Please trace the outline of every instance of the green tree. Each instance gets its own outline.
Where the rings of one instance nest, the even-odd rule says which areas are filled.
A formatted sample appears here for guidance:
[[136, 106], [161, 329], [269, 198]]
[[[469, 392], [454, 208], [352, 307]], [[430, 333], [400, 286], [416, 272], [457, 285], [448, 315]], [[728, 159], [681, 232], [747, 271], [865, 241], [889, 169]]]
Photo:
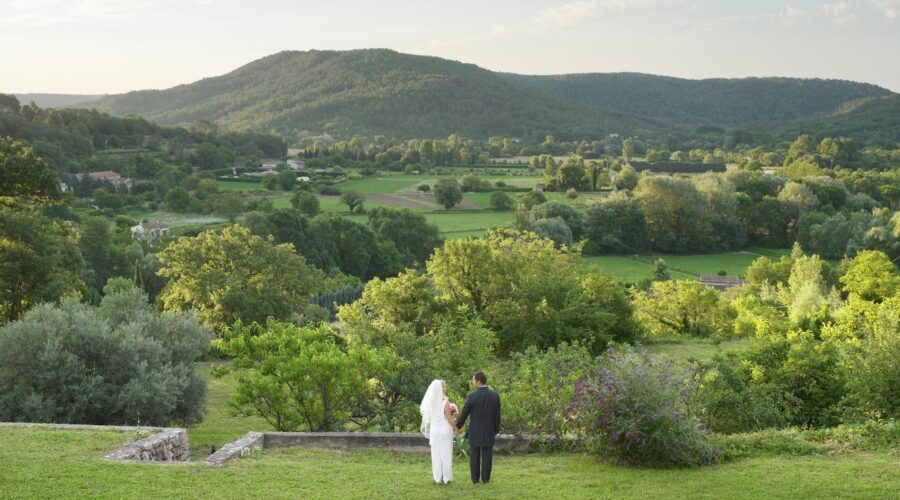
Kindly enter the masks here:
[[490, 207], [494, 210], [503, 211], [510, 210], [513, 205], [513, 200], [507, 193], [500, 191], [496, 191], [491, 193], [490, 200]]
[[253, 234], [245, 227], [234, 225], [219, 231], [207, 230], [194, 237], [181, 237], [158, 254], [163, 267], [159, 271], [160, 276], [170, 279], [159, 298], [165, 310], [181, 310], [192, 308], [203, 322], [217, 331], [237, 321], [261, 322], [270, 317], [281, 320], [292, 320], [308, 302], [311, 296], [321, 289], [325, 274], [306, 263], [305, 259], [294, 252], [293, 244], [276, 245]]
[[60, 201], [61, 197], [59, 178], [33, 150], [20, 142], [8, 137], [0, 137], [0, 205], [9, 205], [18, 200], [23, 200], [40, 203], [55, 203]]
[[727, 303], [723, 301], [717, 291], [706, 287], [695, 281], [654, 281], [648, 292], [638, 291], [634, 293], [634, 301], [636, 309], [636, 316], [650, 333], [655, 336], [690, 336], [704, 338], [714, 336], [727, 336], [731, 334], [733, 314]]
[[204, 414], [206, 382], [194, 369], [194, 360], [209, 349], [210, 334], [192, 315], [183, 313], [156, 313], [148, 304], [146, 295], [124, 279], [113, 279], [105, 289], [106, 294], [98, 308], [71, 299], [63, 299], [60, 304], [43, 304], [26, 313], [19, 320], [0, 327], [0, 420], [16, 421], [111, 425], [116, 424], [164, 426], [199, 422]]
[[666, 281], [671, 279], [669, 271], [668, 266], [664, 259], [660, 258], [655, 261], [654, 266], [655, 266], [654, 273], [654, 281]]
[[839, 279], [844, 286], [844, 291], [854, 295], [863, 300], [879, 303], [894, 296], [900, 289], [900, 276], [895, 265], [890, 260], [886, 254], [878, 251], [864, 250], [850, 261], [846, 271]]
[[565, 190], [572, 188], [577, 189], [583, 187], [588, 184], [586, 177], [585, 167], [583, 157], [577, 156], [570, 156], [559, 168], [557, 172], [557, 177], [558, 189]]
[[462, 190], [469, 192], [476, 192], [480, 190], [482, 183], [481, 179], [477, 176], [473, 174], [467, 174], [462, 177], [461, 182]]
[[627, 164], [629, 163], [634, 156], [635, 148], [633, 141], [629, 139], [625, 139], [622, 144], [622, 155]]
[[584, 251], [591, 253], [640, 253], [644, 251], [646, 242], [646, 222], [639, 203], [636, 199], [620, 192], [605, 198], [599, 202], [588, 206], [585, 217], [585, 235], [588, 241]]
[[224, 217], [230, 222], [233, 223], [237, 217], [243, 213], [244, 209], [244, 202], [238, 194], [234, 193], [223, 193], [210, 200], [214, 213]]
[[232, 407], [241, 414], [260, 416], [278, 431], [339, 431], [350, 419], [358, 402], [373, 397], [373, 389], [369, 381], [402, 366], [402, 362], [388, 349], [377, 350], [358, 343], [348, 343], [324, 325], [316, 327], [301, 327], [270, 320], [263, 326], [256, 323], [245, 325], [238, 323], [223, 332], [224, 341], [223, 348], [234, 361], [232, 370], [236, 371], [237, 387], [233, 395]]
[[423, 265], [434, 249], [442, 243], [438, 228], [433, 224], [429, 223], [423, 214], [407, 209], [378, 208], [370, 212], [368, 220], [368, 225], [379, 240], [392, 242], [401, 255], [403, 266], [416, 266]]
[[165, 198], [165, 204], [168, 209], [175, 212], [186, 212], [189, 206], [191, 199], [188, 191], [180, 187], [175, 187], [167, 192]]
[[689, 179], [657, 176], [642, 177], [634, 194], [639, 202], [647, 225], [648, 246], [653, 250], [670, 253], [681, 253], [689, 251], [703, 251], [708, 248], [711, 229], [704, 219], [704, 215], [707, 204], [705, 199], [697, 190]]
[[634, 168], [627, 164], [622, 167], [621, 171], [616, 174], [614, 178], [613, 185], [617, 190], [633, 190], [638, 184], [639, 178]]
[[312, 193], [304, 191], [299, 191], [293, 195], [290, 201], [293, 208], [297, 210], [304, 215], [309, 217], [313, 217], [319, 214], [320, 210], [320, 203], [318, 197]]
[[455, 179], [440, 179], [434, 186], [432, 193], [436, 201], [447, 210], [449, 210], [463, 200], [463, 197], [459, 185]]
[[354, 189], [350, 189], [343, 192], [340, 197], [340, 202], [345, 205], [347, 205], [350, 212], [353, 213], [358, 209], [362, 210], [366, 198], [364, 194], [360, 193]]
[[0, 206], [0, 321], [15, 320], [26, 310], [42, 302], [53, 302], [64, 296], [76, 294], [84, 288], [80, 276], [83, 260], [78, 247], [79, 235], [73, 223], [49, 219], [33, 207], [24, 206], [17, 209]]
[[366, 226], [335, 214], [321, 214], [311, 221], [310, 228], [315, 240], [321, 244], [322, 254], [328, 258], [333, 265], [343, 273], [358, 277], [364, 280], [368, 280], [375, 276], [387, 276], [395, 274], [402, 269], [402, 255], [392, 241], [378, 241], [374, 233]]

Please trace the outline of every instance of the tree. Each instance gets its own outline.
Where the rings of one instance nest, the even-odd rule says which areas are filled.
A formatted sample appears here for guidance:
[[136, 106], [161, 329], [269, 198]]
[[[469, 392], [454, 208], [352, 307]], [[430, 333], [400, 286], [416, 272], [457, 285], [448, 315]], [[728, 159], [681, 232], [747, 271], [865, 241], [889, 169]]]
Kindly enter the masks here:
[[449, 210], [463, 200], [463, 196], [459, 186], [455, 179], [440, 179], [434, 186], [432, 193], [436, 201], [447, 210]]
[[477, 176], [473, 174], [467, 174], [462, 177], [461, 182], [462, 190], [469, 192], [475, 192], [479, 191], [482, 185], [481, 179]]
[[511, 197], [506, 193], [501, 191], [496, 191], [491, 193], [490, 202], [490, 208], [500, 211], [510, 210], [513, 205], [513, 201]]
[[42, 302], [53, 302], [64, 296], [80, 292], [83, 287], [80, 276], [83, 265], [83, 260], [78, 248], [79, 234], [71, 222], [52, 220], [43, 215], [34, 207], [22, 206], [17, 209], [0, 206], [0, 322], [16, 319], [26, 310]]
[[350, 212], [354, 213], [358, 207], [361, 211], [366, 198], [364, 194], [360, 193], [354, 189], [350, 189], [345, 191], [341, 194], [340, 201], [343, 204], [347, 205]]
[[864, 250], [850, 261], [844, 274], [839, 278], [844, 287], [844, 291], [863, 300], [879, 303], [896, 295], [900, 287], [900, 276], [895, 265], [890, 260], [886, 254], [878, 251]]
[[189, 206], [191, 199], [188, 191], [180, 187], [176, 187], [166, 192], [165, 201], [166, 207], [173, 212], [186, 212]]
[[392, 241], [379, 242], [373, 232], [366, 226], [335, 214], [321, 214], [311, 221], [310, 228], [315, 240], [321, 244], [322, 255], [327, 256], [332, 265], [344, 273], [368, 280], [375, 276], [387, 276], [395, 274], [401, 269], [402, 255]]
[[626, 164], [614, 178], [613, 185], [617, 190], [633, 190], [638, 184], [639, 178], [632, 165]]
[[625, 340], [634, 334], [630, 306], [617, 280], [594, 271], [586, 273], [576, 250], [556, 246], [552, 241], [531, 233], [508, 230], [495, 230], [482, 239], [451, 240], [435, 251], [427, 266], [437, 292], [438, 301], [453, 306], [464, 306], [481, 316], [489, 328], [497, 333], [500, 353], [519, 351], [533, 345], [542, 348], [554, 346], [562, 342], [581, 341], [595, 350], [602, 349], [610, 340]]
[[308, 265], [303, 257], [296, 254], [292, 244], [276, 245], [253, 234], [245, 227], [234, 225], [219, 231], [207, 230], [194, 237], [181, 237], [159, 253], [159, 258], [163, 266], [159, 271], [160, 276], [169, 278], [169, 282], [159, 297], [164, 309], [172, 311], [192, 308], [203, 322], [217, 331], [239, 320], [244, 322], [263, 321], [270, 317], [283, 320], [292, 320], [309, 301], [310, 297], [321, 289], [324, 273]]
[[703, 218], [707, 204], [705, 200], [689, 179], [658, 176], [650, 176], [641, 178], [634, 195], [640, 204], [647, 226], [648, 246], [653, 250], [670, 253], [681, 253], [689, 251], [703, 251], [709, 246], [710, 228]]
[[540, 236], [551, 240], [558, 246], [573, 246], [573, 238], [571, 229], [562, 218], [557, 217], [538, 219], [531, 224], [532, 230]]
[[163, 426], [199, 422], [204, 414], [206, 381], [194, 371], [194, 360], [209, 349], [210, 334], [194, 317], [187, 313], [156, 313], [148, 304], [146, 295], [124, 279], [113, 279], [105, 288], [106, 295], [97, 308], [73, 299], [64, 299], [59, 305], [43, 304], [23, 315], [21, 319], [0, 328], [0, 420], [14, 421], [109, 425], [114, 424]]
[[437, 226], [428, 222], [423, 214], [407, 209], [378, 208], [370, 212], [368, 220], [368, 225], [379, 240], [392, 242], [401, 255], [403, 266], [414, 266], [423, 265], [430, 255], [435, 247], [439, 246], [442, 242]]
[[41, 203], [55, 203], [61, 201], [61, 193], [58, 175], [50, 169], [44, 161], [34, 153], [33, 149], [20, 142], [8, 137], [0, 137], [0, 205], [10, 205], [17, 200]]
[[627, 164], [633, 157], [635, 151], [635, 147], [633, 141], [629, 139], [625, 139], [622, 144], [622, 155]]
[[641, 253], [645, 250], [646, 228], [646, 222], [639, 203], [636, 199], [624, 193], [616, 193], [598, 202], [587, 207], [585, 219], [585, 235], [589, 244], [585, 246], [585, 251], [591, 253]]
[[548, 201], [532, 208], [530, 214], [533, 221], [558, 217], [562, 219], [569, 227], [575, 241], [580, 240], [583, 234], [584, 227], [582, 214], [569, 204], [555, 201]]
[[636, 316], [653, 336], [690, 336], [704, 338], [714, 336], [728, 336], [732, 330], [733, 313], [726, 302], [720, 299], [719, 292], [706, 287], [695, 281], [669, 281], [653, 281], [649, 292], [638, 291], [634, 293], [634, 301], [636, 309]]
[[264, 326], [256, 323], [248, 325], [238, 323], [223, 332], [223, 348], [234, 360], [233, 369], [236, 373], [237, 385], [232, 401], [233, 408], [241, 414], [260, 416], [278, 431], [314, 431], [319, 432], [339, 430], [351, 418], [354, 407], [360, 400], [372, 397], [373, 389], [369, 381], [397, 368], [402, 362], [388, 349], [377, 350], [356, 342], [348, 343], [324, 325], [316, 327], [298, 327], [291, 324], [269, 320]]
[[303, 191], [299, 191], [294, 194], [290, 201], [293, 208], [297, 210], [304, 215], [309, 217], [313, 217], [319, 214], [320, 210], [320, 203], [317, 196], [309, 192]]
[[558, 189], [565, 190], [572, 188], [577, 189], [583, 187], [588, 184], [586, 177], [586, 173], [583, 158], [576, 155], [568, 158], [559, 168], [557, 172], [557, 177]]
[[243, 201], [239, 195], [235, 193], [224, 193], [210, 200], [213, 210], [217, 214], [226, 218], [229, 222], [233, 223], [236, 218], [244, 212], [244, 205]]
[[660, 258], [654, 262], [655, 269], [654, 272], [654, 281], [666, 281], [671, 279], [667, 264], [664, 259]]

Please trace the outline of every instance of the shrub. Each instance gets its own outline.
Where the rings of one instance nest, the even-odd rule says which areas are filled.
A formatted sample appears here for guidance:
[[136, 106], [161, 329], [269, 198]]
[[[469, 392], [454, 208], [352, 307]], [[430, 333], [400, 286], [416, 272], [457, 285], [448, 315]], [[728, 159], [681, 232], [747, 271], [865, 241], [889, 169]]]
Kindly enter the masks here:
[[826, 427], [837, 423], [838, 405], [845, 393], [845, 372], [840, 351], [834, 343], [818, 341], [810, 332], [800, 331], [783, 335], [774, 333], [754, 341], [749, 350], [741, 355], [732, 354], [717, 359], [704, 372], [698, 400], [705, 409], [704, 420], [711, 429], [718, 432], [750, 431], [775, 426], [790, 425]]
[[264, 326], [255, 323], [245, 326], [239, 322], [224, 331], [223, 350], [235, 360], [231, 369], [237, 371], [237, 387], [233, 395], [232, 406], [242, 415], [259, 415], [279, 431], [329, 431], [341, 429], [351, 416], [352, 410], [359, 400], [371, 397], [373, 389], [368, 381], [386, 371], [395, 369], [399, 360], [388, 350], [376, 350], [361, 344], [348, 344], [325, 325], [317, 327], [300, 327], [271, 320]]
[[867, 418], [894, 419], [900, 418], [900, 354], [900, 331], [896, 328], [900, 323], [900, 296], [896, 296], [881, 303], [877, 317], [877, 325], [868, 337], [862, 340], [852, 356], [848, 380], [848, 396], [844, 404], [849, 407], [849, 415]]
[[578, 191], [574, 188], [570, 188], [566, 190], [565, 194], [566, 198], [575, 200], [578, 196]]
[[322, 195], [335, 196], [341, 195], [341, 190], [333, 185], [323, 184], [316, 187], [317, 192]]
[[694, 392], [692, 374], [676, 367], [673, 363], [631, 348], [616, 350], [610, 348], [599, 370], [576, 383], [574, 400], [569, 409], [571, 420], [584, 434], [586, 444], [591, 452], [634, 465], [667, 467], [672, 466], [694, 466], [713, 463], [717, 456], [698, 420], [692, 413], [690, 402]]
[[543, 444], [552, 446], [562, 442], [565, 434], [573, 431], [571, 423], [566, 417], [567, 409], [573, 399], [576, 382], [597, 367], [589, 350], [577, 343], [571, 344], [564, 343], [555, 348], [540, 351], [532, 347], [521, 353], [514, 354], [511, 360], [502, 365], [494, 376], [494, 385], [503, 395], [503, 431], [519, 438], [535, 435], [546, 437], [550, 440]]
[[427, 184], [419, 184], [416, 189], [421, 192], [426, 193], [431, 191], [431, 186]]
[[714, 336], [730, 336], [733, 332], [734, 312], [716, 290], [708, 288], [695, 281], [655, 281], [648, 292], [638, 291], [634, 293], [634, 301], [637, 311], [637, 316], [652, 336], [691, 336], [704, 338]]
[[183, 313], [156, 313], [151, 310], [145, 294], [125, 280], [113, 278], [105, 287], [106, 294], [98, 308], [66, 298], [60, 305], [38, 305], [20, 319], [0, 329], [0, 421], [57, 422], [106, 425], [115, 424], [167, 426], [173, 423], [188, 424], [202, 420], [207, 382], [194, 374], [193, 360], [208, 349], [211, 335], [193, 316]]
[[507, 210], [511, 209], [513, 205], [513, 201], [511, 197], [506, 193], [500, 191], [496, 191], [491, 193], [490, 200], [490, 207], [495, 210]]
[[314, 194], [308, 192], [298, 191], [290, 200], [292, 206], [306, 216], [312, 217], [316, 215], [320, 212], [320, 203], [318, 199]]

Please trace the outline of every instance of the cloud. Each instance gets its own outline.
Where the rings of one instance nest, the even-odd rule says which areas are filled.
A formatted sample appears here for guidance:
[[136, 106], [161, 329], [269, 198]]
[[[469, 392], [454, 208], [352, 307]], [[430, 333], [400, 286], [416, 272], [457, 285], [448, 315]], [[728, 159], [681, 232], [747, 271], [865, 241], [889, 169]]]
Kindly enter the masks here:
[[900, 0], [869, 0], [866, 2], [881, 12], [885, 19], [892, 21], [900, 17]]
[[687, 0], [579, 0], [544, 9], [532, 18], [532, 32], [539, 32], [584, 24], [591, 22], [602, 16], [618, 16], [638, 12], [678, 9], [687, 9], [690, 5]]
[[773, 20], [780, 24], [787, 26], [791, 26], [799, 22], [809, 18], [809, 14], [806, 10], [787, 4], [779, 11], [772, 15]]
[[824, 16], [837, 26], [843, 26], [851, 23], [855, 21], [857, 17], [855, 13], [851, 9], [850, 5], [845, 1], [838, 1], [840, 2], [828, 3], [821, 6], [821, 10]]
[[428, 41], [430, 45], [447, 46], [463, 46], [485, 42], [505, 37], [514, 33], [514, 30], [508, 26], [496, 23], [492, 23], [488, 31], [467, 36], [445, 39], [430, 38]]

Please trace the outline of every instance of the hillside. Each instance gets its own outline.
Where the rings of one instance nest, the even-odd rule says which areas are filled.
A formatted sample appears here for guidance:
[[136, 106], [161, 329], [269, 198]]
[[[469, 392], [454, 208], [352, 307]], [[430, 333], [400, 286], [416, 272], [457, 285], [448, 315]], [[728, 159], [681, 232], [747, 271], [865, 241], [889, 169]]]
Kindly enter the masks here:
[[659, 131], [660, 127], [649, 120], [598, 110], [584, 110], [582, 106], [517, 86], [495, 73], [475, 66], [433, 57], [407, 55], [388, 50], [282, 52], [254, 61], [227, 74], [164, 90], [144, 90], [105, 98], [97, 104], [98, 108], [119, 115], [138, 114], [163, 124], [190, 123], [198, 119], [216, 121], [233, 129], [275, 132], [290, 138], [325, 133], [344, 137], [356, 134], [381, 134], [402, 137], [445, 137], [452, 133], [481, 137], [496, 135], [540, 137], [550, 132], [559, 136], [597, 136], [611, 133], [630, 134]]
[[865, 98], [846, 103], [829, 116], [802, 120], [766, 127], [758, 124], [754, 128], [761, 132], [769, 133], [782, 140], [788, 140], [801, 134], [810, 134], [815, 137], [838, 136], [852, 137], [864, 144], [880, 146], [893, 149], [900, 147], [900, 93], [886, 96]]
[[730, 127], [757, 122], [781, 122], [830, 115], [844, 103], [862, 98], [890, 95], [891, 91], [874, 85], [840, 80], [784, 78], [757, 78], [692, 80], [636, 73], [594, 73], [563, 75], [537, 76], [501, 74], [509, 81], [528, 89], [566, 99], [586, 107], [634, 114], [679, 126], [707, 126]]
[[37, 93], [27, 93], [23, 94], [14, 94], [17, 99], [23, 104], [28, 104], [33, 102], [38, 106], [42, 108], [83, 107], [86, 107], [92, 103], [101, 99], [105, 95], [79, 94], [59, 94]]

